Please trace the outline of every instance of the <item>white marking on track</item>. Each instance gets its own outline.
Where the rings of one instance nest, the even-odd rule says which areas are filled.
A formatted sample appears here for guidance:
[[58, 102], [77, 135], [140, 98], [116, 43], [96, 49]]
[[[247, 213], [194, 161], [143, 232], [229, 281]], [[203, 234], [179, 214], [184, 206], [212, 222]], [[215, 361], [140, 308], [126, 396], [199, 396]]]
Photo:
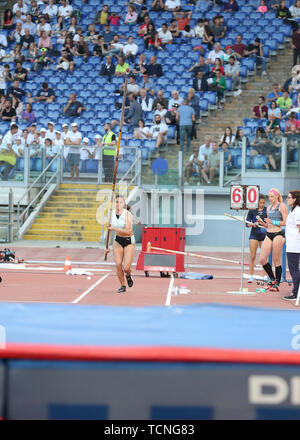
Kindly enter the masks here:
[[171, 302], [171, 295], [174, 282], [175, 279], [172, 275], [170, 280], [168, 289], [167, 294], [165, 305], [166, 306], [170, 306]]
[[71, 302], [75, 304], [76, 304], [80, 301], [86, 296], [96, 287], [107, 278], [110, 274], [109, 272], [102, 277], [88, 289], [84, 292], [77, 298], [73, 301]]

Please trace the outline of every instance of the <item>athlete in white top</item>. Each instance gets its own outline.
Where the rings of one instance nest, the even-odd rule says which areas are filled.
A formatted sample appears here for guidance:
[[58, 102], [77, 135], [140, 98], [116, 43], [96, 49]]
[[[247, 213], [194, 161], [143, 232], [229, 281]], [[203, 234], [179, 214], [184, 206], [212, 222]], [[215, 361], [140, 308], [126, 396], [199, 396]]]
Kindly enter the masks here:
[[299, 288], [300, 278], [300, 271], [299, 267], [300, 257], [300, 190], [291, 190], [287, 197], [287, 203], [290, 209], [286, 222], [286, 247], [289, 270], [293, 283], [293, 288], [291, 296], [284, 296], [283, 299], [286, 300], [296, 300]]
[[[135, 248], [135, 239], [132, 228], [133, 217], [125, 203], [123, 196], [117, 194], [115, 202], [115, 210], [112, 214], [112, 220], [111, 224], [108, 228], [109, 231], [114, 231], [116, 235], [113, 245], [113, 253], [117, 271], [117, 276], [122, 286], [117, 291], [117, 293], [124, 293], [126, 290], [124, 273], [126, 277], [128, 287], [133, 287], [133, 281], [131, 275], [131, 265], [133, 260]], [[106, 249], [106, 253], [110, 252]]]

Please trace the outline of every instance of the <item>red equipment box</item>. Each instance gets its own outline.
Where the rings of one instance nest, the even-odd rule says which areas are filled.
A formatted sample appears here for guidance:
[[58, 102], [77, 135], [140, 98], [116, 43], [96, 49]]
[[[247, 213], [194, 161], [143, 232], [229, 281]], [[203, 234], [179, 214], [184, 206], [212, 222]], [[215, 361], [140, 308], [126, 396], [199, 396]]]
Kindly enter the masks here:
[[152, 247], [156, 247], [166, 249], [184, 252], [185, 250], [185, 228], [143, 227], [142, 247], [142, 251], [140, 252], [136, 268], [138, 270], [144, 270], [147, 276], [148, 271], [171, 272], [184, 272], [184, 255], [179, 254], [175, 254], [154, 249], [149, 253], [147, 250], [147, 245], [150, 241]]

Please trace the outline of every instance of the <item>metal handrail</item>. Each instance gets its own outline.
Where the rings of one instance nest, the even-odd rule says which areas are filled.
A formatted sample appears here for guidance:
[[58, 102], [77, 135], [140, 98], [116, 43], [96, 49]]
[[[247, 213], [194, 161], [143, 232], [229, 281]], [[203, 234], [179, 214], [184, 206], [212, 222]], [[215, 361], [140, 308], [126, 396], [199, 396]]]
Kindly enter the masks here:
[[59, 166], [58, 169], [53, 175], [43, 186], [39, 192], [20, 214], [20, 201], [23, 199], [24, 195], [29, 193], [29, 192], [33, 187], [36, 183], [44, 174], [56, 159], [58, 159], [60, 155], [56, 154], [43, 171], [35, 180], [30, 186], [24, 193], [22, 197], [19, 200], [17, 204], [17, 217], [18, 215], [17, 221], [20, 228], [21, 223], [21, 219], [28, 211], [40, 196], [52, 182], [59, 174]]
[[59, 154], [56, 154], [46, 167], [44, 169], [41, 173], [31, 184], [24, 192], [24, 193], [20, 199], [19, 198], [18, 205], [19, 205], [21, 200], [23, 199], [25, 195], [27, 195], [37, 182], [47, 171], [50, 166], [51, 166], [55, 159], [59, 157]]

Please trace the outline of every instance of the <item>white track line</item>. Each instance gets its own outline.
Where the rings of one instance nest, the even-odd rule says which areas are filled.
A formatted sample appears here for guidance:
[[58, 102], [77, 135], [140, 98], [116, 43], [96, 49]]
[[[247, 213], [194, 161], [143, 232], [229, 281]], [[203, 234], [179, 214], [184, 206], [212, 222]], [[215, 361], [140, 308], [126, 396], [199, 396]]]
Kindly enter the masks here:
[[169, 285], [166, 299], [165, 306], [170, 306], [171, 302], [171, 295], [174, 282], [175, 279], [172, 275], [169, 283]]
[[77, 298], [73, 301], [71, 302], [75, 304], [76, 304], [85, 297], [89, 293], [107, 277], [111, 274], [109, 273], [108, 273], [101, 278], [94, 284], [88, 289], [84, 292]]

